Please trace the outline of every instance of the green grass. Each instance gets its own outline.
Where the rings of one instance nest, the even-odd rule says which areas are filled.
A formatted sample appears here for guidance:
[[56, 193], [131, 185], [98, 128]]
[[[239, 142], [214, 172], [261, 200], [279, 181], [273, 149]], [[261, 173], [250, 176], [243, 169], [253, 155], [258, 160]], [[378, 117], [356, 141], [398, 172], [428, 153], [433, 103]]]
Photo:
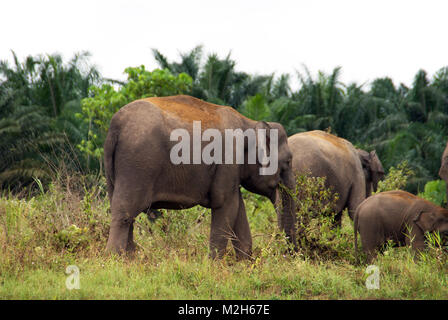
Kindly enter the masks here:
[[[374, 262], [380, 268], [380, 290], [368, 290], [364, 284], [368, 276], [365, 272], [366, 264], [356, 265], [354, 256], [352, 223], [345, 214], [342, 228], [331, 237], [326, 237], [326, 244], [332, 249], [331, 255], [309, 256], [304, 250], [295, 255], [286, 254], [287, 243], [276, 225], [276, 216], [272, 205], [261, 197], [244, 192], [253, 238], [253, 260], [237, 261], [229, 243], [228, 252], [223, 259], [215, 261], [208, 258], [208, 240], [210, 225], [210, 211], [200, 207], [182, 211], [164, 211], [164, 216], [152, 224], [143, 214], [138, 217], [134, 232], [138, 248], [134, 257], [105, 256], [104, 251], [109, 228], [108, 200], [100, 183], [92, 189], [77, 191], [56, 183], [46, 192], [24, 200], [7, 193], [0, 198], [0, 299], [7, 299], [448, 299], [448, 283], [446, 255], [435, 248], [431, 249], [419, 262], [415, 263], [409, 248], [389, 249]], [[65, 271], [70, 264], [80, 268], [80, 289], [68, 290], [65, 284], [68, 276]]]

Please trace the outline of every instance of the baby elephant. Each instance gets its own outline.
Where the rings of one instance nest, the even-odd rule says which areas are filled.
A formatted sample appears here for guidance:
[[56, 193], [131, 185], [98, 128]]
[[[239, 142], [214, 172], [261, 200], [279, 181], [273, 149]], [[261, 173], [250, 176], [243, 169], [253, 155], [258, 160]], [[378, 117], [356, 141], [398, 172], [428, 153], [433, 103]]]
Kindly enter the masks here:
[[357, 231], [360, 233], [363, 250], [367, 255], [367, 261], [369, 264], [376, 255], [376, 250], [381, 248], [388, 240], [392, 240], [395, 246], [411, 245], [416, 252], [425, 248], [425, 232], [438, 231], [443, 234], [448, 232], [448, 210], [440, 207], [426, 200], [404, 191], [398, 190], [378, 193], [364, 200], [358, 207], [355, 213], [354, 223], [355, 250], [357, 254]]

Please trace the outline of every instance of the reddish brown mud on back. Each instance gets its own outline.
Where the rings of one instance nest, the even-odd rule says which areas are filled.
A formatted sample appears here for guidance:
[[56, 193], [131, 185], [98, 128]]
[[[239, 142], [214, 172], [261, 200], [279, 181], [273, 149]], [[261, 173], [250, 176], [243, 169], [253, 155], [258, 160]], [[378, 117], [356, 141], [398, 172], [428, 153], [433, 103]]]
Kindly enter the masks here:
[[226, 107], [206, 102], [193, 97], [182, 95], [177, 96], [159, 97], [146, 98], [141, 100], [149, 102], [159, 107], [162, 111], [176, 116], [188, 122], [201, 121], [201, 126], [204, 128], [217, 127], [221, 120], [220, 114], [217, 112], [221, 108], [226, 108]]
[[411, 202], [416, 200], [420, 200], [428, 203], [434, 205], [433, 203], [425, 199], [418, 197], [415, 195], [405, 191], [401, 190], [392, 190], [394, 191], [389, 191], [382, 193], [385, 195], [392, 197], [398, 198], [404, 200], [408, 202]]
[[387, 191], [382, 194], [385, 195], [392, 197], [395, 197], [408, 200], [415, 200], [416, 198], [416, 196], [412, 194], [405, 191], [397, 190], [393, 190], [391, 191]]
[[310, 131], [305, 133], [308, 135], [314, 136], [327, 141], [331, 143], [337, 147], [341, 149], [347, 149], [346, 140], [325, 132], [317, 130], [313, 130], [315, 131]]

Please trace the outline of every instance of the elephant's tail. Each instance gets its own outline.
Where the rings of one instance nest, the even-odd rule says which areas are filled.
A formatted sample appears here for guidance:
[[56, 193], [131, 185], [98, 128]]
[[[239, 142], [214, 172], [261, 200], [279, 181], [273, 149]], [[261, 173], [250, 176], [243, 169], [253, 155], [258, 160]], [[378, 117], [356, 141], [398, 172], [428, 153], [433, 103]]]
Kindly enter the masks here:
[[111, 202], [114, 189], [114, 184], [115, 178], [114, 171], [114, 159], [116, 146], [118, 139], [118, 135], [112, 126], [114, 125], [111, 123], [104, 145], [104, 161], [105, 173], [108, 190], [109, 198]]
[[359, 263], [358, 248], [358, 214], [360, 205], [355, 212], [353, 222], [354, 220], [354, 241], [355, 257], [356, 263]]

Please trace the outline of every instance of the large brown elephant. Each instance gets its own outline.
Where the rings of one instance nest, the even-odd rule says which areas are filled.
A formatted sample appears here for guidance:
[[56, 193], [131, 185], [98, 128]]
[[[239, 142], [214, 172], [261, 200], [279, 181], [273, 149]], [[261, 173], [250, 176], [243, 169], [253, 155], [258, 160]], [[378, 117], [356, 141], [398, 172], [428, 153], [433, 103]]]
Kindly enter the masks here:
[[[222, 256], [230, 238], [238, 258], [250, 257], [252, 242], [249, 225], [240, 189], [240, 185], [252, 192], [263, 195], [274, 201], [276, 191], [280, 183], [289, 188], [294, 188], [294, 178], [291, 167], [292, 155], [288, 146], [286, 132], [280, 124], [254, 121], [243, 116], [232, 108], [213, 104], [188, 96], [157, 97], [138, 100], [123, 107], [113, 116], [104, 146], [105, 166], [112, 218], [107, 249], [114, 252], [132, 251], [135, 247], [133, 239], [133, 227], [134, 219], [139, 213], [157, 209], [182, 209], [200, 205], [211, 210], [210, 257]], [[224, 136], [230, 131], [237, 129], [245, 134], [249, 128], [265, 134], [260, 137], [243, 139], [243, 161], [237, 162], [238, 152], [237, 136], [232, 137], [230, 147], [222, 142], [223, 147], [212, 152], [214, 156], [222, 152], [215, 161], [206, 163], [199, 150], [199, 160], [197, 159], [198, 147], [204, 152], [206, 147], [220, 137], [211, 134], [209, 128]], [[265, 136], [267, 153], [273, 153], [270, 137], [276, 131], [278, 135], [278, 159], [276, 172], [268, 174], [262, 174], [259, 169], [266, 168], [267, 164], [248, 160], [250, 151], [261, 146], [261, 138]], [[294, 201], [287, 192], [281, 191], [284, 204], [285, 233], [294, 244], [295, 236]], [[182, 155], [184, 161], [173, 161], [173, 152], [180, 142], [185, 142], [190, 151], [178, 150], [174, 155]], [[181, 133], [193, 138], [185, 141]], [[225, 158], [228, 149], [231, 153], [229, 159]], [[200, 121], [200, 127], [195, 126], [194, 121]], [[176, 131], [175, 139], [171, 139]], [[206, 132], [210, 133], [205, 139]]]
[[341, 225], [342, 213], [345, 208], [348, 208], [349, 217], [353, 219], [353, 214], [357, 207], [366, 197], [370, 195], [372, 189], [376, 190], [378, 182], [384, 175], [384, 171], [380, 161], [374, 151], [369, 153], [363, 150], [357, 149], [348, 141], [323, 131], [315, 130], [296, 134], [288, 138], [288, 143], [293, 155], [292, 167], [295, 174], [302, 174], [310, 171], [311, 176], [326, 177], [326, 186], [330, 188], [339, 195], [335, 209], [335, 225]]
[[370, 263], [376, 256], [376, 251], [381, 248], [388, 240], [392, 240], [395, 246], [411, 245], [415, 251], [422, 250], [425, 246], [425, 232], [429, 232], [438, 231], [442, 233], [448, 233], [448, 210], [435, 205], [431, 202], [404, 191], [397, 190], [378, 193], [364, 200], [359, 206], [356, 211], [354, 221], [354, 230], [355, 250], [357, 253], [357, 233], [360, 233], [363, 251], [367, 254], [367, 262]]
[[447, 197], [447, 202], [448, 200], [448, 142], [447, 144], [444, 151], [442, 155], [441, 164], [441, 166], [438, 174], [446, 183], [447, 187], [446, 191]]

